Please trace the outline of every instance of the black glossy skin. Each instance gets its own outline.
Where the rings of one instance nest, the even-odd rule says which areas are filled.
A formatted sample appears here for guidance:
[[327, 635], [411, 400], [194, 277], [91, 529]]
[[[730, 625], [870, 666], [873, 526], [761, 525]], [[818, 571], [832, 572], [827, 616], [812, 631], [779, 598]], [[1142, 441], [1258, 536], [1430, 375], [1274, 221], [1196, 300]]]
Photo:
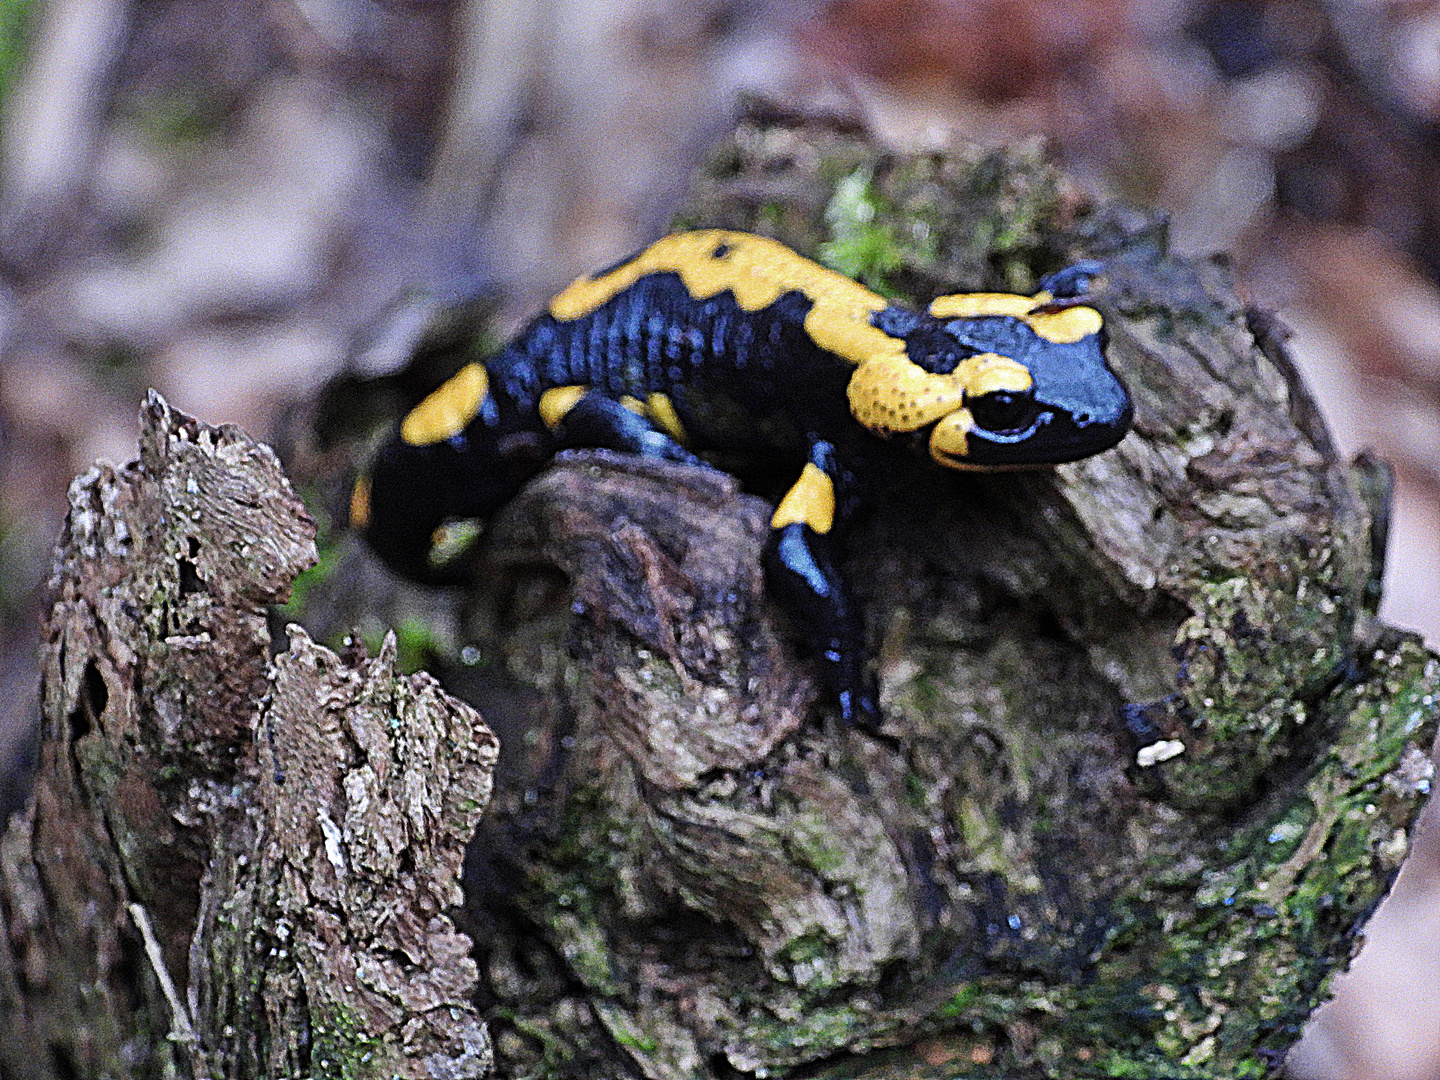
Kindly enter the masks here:
[[[447, 519], [484, 517], [506, 502], [553, 451], [567, 447], [601, 447], [703, 465], [692, 451], [715, 451], [799, 472], [808, 460], [835, 486], [834, 529], [805, 520], [776, 526], [764, 559], [771, 588], [818, 654], [844, 718], [874, 725], [881, 721], [873, 677], [866, 671], [863, 626], [838, 571], [834, 542], [867, 489], [883, 482], [894, 455], [877, 453], [883, 439], [856, 421], [846, 397], [856, 364], [818, 347], [805, 327], [813, 301], [798, 287], [758, 311], [744, 311], [729, 290], [698, 300], [676, 272], [647, 273], [594, 309], [567, 322], [541, 314], [485, 366], [490, 392], [475, 418], [456, 436], [427, 445], [410, 445], [396, 435], [380, 450], [371, 470], [366, 538], [383, 560], [403, 575], [432, 584], [458, 584], [456, 572], [430, 563], [432, 533]], [[945, 373], [969, 356], [995, 352], [1024, 364], [1035, 381], [1030, 393], [966, 402], [975, 419], [965, 460], [945, 463], [964, 468], [1022, 467], [1076, 460], [1115, 445], [1131, 425], [1131, 400], [1104, 360], [1103, 330], [1068, 345], [1049, 341], [1010, 315], [943, 320], [892, 305], [875, 314], [869, 323], [905, 343], [906, 356], [925, 371]], [[619, 401], [624, 394], [643, 400], [649, 393], [667, 394], [686, 433], [685, 447]], [[539, 399], [550, 388], [584, 386], [590, 390], [552, 431], [540, 418]], [[1077, 303], [1092, 267], [1082, 263], [1045, 283], [1061, 306]], [[924, 430], [898, 439], [923, 444]], [[937, 466], [916, 458], [917, 469]]]

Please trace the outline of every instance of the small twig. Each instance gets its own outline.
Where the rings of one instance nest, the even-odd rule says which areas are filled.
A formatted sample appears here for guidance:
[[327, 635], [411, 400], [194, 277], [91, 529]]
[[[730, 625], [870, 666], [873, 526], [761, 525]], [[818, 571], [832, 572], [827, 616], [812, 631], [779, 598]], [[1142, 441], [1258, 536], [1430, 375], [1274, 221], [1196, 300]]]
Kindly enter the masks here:
[[130, 902], [126, 906], [142, 936], [145, 949], [171, 1010], [172, 1020], [171, 1040], [184, 1045], [190, 1054], [194, 1074], [198, 1080], [202, 1080], [208, 1071], [204, 1066], [204, 1056], [188, 1008], [181, 1000], [166, 964], [147, 912], [141, 904]]

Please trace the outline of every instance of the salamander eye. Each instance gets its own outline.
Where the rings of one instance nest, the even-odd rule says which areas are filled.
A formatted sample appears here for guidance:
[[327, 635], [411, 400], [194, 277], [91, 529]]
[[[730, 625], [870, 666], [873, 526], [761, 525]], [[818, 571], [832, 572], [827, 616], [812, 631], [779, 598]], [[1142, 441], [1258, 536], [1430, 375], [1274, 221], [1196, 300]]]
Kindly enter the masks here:
[[995, 432], [1005, 432], [1019, 430], [1029, 426], [1034, 417], [1035, 411], [1033, 398], [1029, 394], [1006, 391], [992, 391], [967, 400], [966, 404], [977, 426]]

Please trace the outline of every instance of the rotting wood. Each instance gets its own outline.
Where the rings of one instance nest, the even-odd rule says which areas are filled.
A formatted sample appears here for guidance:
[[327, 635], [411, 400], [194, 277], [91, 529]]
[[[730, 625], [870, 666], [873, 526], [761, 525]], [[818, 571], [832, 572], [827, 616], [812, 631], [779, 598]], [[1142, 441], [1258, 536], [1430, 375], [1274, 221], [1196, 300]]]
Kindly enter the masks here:
[[[601, 454], [559, 463], [495, 520], [465, 643], [482, 658], [469, 674], [498, 721], [527, 736], [502, 776], [472, 865], [472, 912], [494, 930], [481, 947], [502, 1070], [529, 1075], [641, 1075], [660, 1080], [806, 1069], [806, 1076], [987, 1076], [1237, 1077], [1271, 1074], [1354, 947], [1354, 929], [1388, 888], [1430, 787], [1440, 665], [1416, 640], [1374, 623], [1384, 492], [1375, 469], [1338, 460], [1276, 334], [1239, 302], [1224, 263], [1170, 257], [1158, 221], [1085, 207], [1035, 151], [886, 154], [851, 128], [772, 114], [743, 122], [698, 188], [682, 223], [767, 231], [921, 301], [956, 286], [1033, 289], [1036, 273], [1080, 255], [1106, 261], [1098, 300], [1110, 321], [1113, 359], [1137, 398], [1137, 431], [1113, 452], [1048, 473], [978, 477], [907, 468], [847, 541], [847, 570], [867, 614], [887, 718], [883, 739], [839, 726], [792, 648], [768, 651], [783, 634], [753, 572], [765, 512], [745, 495], [694, 496], [705, 475], [678, 467], [621, 468]], [[721, 522], [749, 521], [734, 542], [720, 539]]]
[[[765, 230], [914, 299], [968, 285], [1019, 289], [1074, 254], [1102, 255], [1114, 357], [1137, 399], [1137, 432], [1113, 453], [1046, 474], [977, 478], [906, 470], [848, 542], [848, 571], [867, 613], [888, 722], [883, 739], [838, 726], [765, 599], [756, 561], [764, 505], [714, 473], [582, 454], [556, 463], [493, 522], [460, 665], [507, 739], [507, 766], [469, 862], [463, 926], [477, 930], [479, 972], [444, 918], [463, 841], [479, 816], [495, 745], [468, 710], [444, 703], [443, 737], [393, 738], [372, 718], [443, 700], [429, 681], [393, 681], [391, 656], [336, 659], [298, 633], [269, 678], [259, 612], [314, 555], [297, 507], [261, 451], [151, 405], [140, 467], [92, 474], [76, 487], [46, 665], [46, 767], [31, 810], [0, 841], [6, 938], [0, 953], [0, 999], [18, 1018], [2, 1048], [18, 1076], [72, 1074], [475, 1075], [490, 1053], [468, 990], [474, 977], [505, 1075], [703, 1078], [804, 1069], [807, 1076], [1230, 1077], [1270, 1073], [1354, 945], [1353, 928], [1385, 892], [1430, 786], [1440, 665], [1416, 641], [1374, 623], [1384, 491], [1382, 471], [1337, 460], [1274, 334], [1238, 302], [1222, 264], [1172, 259], [1156, 221], [1084, 208], [1034, 152], [887, 155], [852, 128], [769, 114], [742, 122], [686, 212], [695, 223]], [[193, 451], [259, 470], [259, 487], [178, 463]], [[126, 504], [153, 490], [177, 508], [127, 526]], [[243, 525], [240, 549], [196, 541], [230, 516]], [[353, 560], [316, 591], [364, 580]], [[478, 796], [451, 803], [443, 773]], [[410, 814], [416, 789], [445, 811]], [[226, 499], [199, 508], [189, 483]], [[271, 539], [260, 565], [237, 551]], [[305, 833], [283, 852], [260, 839]], [[355, 807], [405, 810], [372, 821]]]
[[292, 627], [288, 649], [271, 659], [266, 605], [284, 599], [296, 574], [315, 561], [313, 525], [271, 451], [235, 428], [210, 428], [172, 409], [153, 392], [141, 412], [141, 458], [122, 469], [100, 464], [72, 484], [70, 516], [59, 545], [43, 657], [44, 752], [35, 795], [0, 840], [0, 1013], [0, 1072], [15, 1077], [189, 1076], [194, 1077], [479, 1077], [492, 1067], [488, 1033], [469, 1002], [476, 974], [468, 940], [445, 913], [460, 901], [458, 876], [464, 848], [488, 799], [498, 744], [473, 709], [448, 697], [428, 675], [399, 676], [392, 638], [372, 660], [360, 648], [340, 657]]

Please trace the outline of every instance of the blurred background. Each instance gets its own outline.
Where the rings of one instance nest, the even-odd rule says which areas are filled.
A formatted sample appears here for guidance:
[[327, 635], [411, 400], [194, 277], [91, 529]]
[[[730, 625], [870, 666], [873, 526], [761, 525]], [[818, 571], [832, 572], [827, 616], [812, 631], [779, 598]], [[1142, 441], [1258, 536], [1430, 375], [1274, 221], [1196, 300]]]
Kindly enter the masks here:
[[[198, 417], [282, 440], [287, 417], [342, 371], [372, 374], [394, 361], [370, 328], [450, 298], [484, 296], [499, 307], [501, 329], [520, 322], [561, 285], [658, 235], [685, 189], [690, 170], [732, 122], [737, 93], [860, 118], [897, 148], [1046, 137], [1059, 161], [1094, 199], [1124, 199], [1168, 212], [1175, 247], [1188, 254], [1230, 253], [1248, 300], [1278, 312], [1344, 453], [1371, 446], [1394, 465], [1398, 482], [1383, 617], [1440, 644], [1440, 4], [1398, 0], [585, 0], [0, 0], [0, 764], [0, 811], [14, 808], [34, 738], [35, 638], [42, 587], [69, 480], [98, 456], [124, 462], [135, 455], [136, 409], [147, 385]], [[1363, 955], [1290, 1060], [1302, 1080], [1436, 1080], [1440, 1070], [1440, 828], [1424, 829], [1394, 895], [1371, 922]]]

